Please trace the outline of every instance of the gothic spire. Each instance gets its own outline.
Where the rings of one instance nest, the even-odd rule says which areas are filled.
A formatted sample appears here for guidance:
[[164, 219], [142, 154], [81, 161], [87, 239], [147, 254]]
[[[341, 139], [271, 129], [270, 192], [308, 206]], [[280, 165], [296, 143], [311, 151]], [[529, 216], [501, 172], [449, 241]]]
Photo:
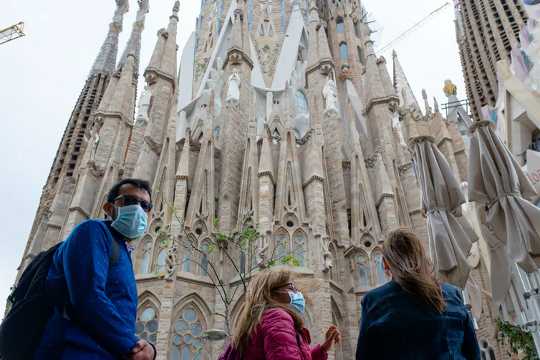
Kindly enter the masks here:
[[118, 66], [119, 70], [126, 64], [128, 54], [129, 55], [133, 55], [135, 59], [135, 69], [134, 75], [138, 78], [140, 58], [141, 42], [141, 36], [144, 29], [146, 15], [149, 11], [149, 0], [138, 0], [139, 8], [128, 43]]
[[115, 68], [118, 49], [118, 43], [119, 35], [122, 30], [124, 14], [128, 12], [129, 8], [128, 0], [116, 0], [117, 7], [113, 19], [109, 27], [109, 31], [90, 72], [90, 76], [100, 73], [112, 73]]
[[393, 76], [394, 86], [397, 94], [400, 100], [401, 106], [407, 108], [411, 107], [421, 113], [420, 108], [413, 91], [410, 85], [403, 69], [398, 58], [396, 51], [393, 51]]
[[173, 10], [167, 29], [160, 29], [158, 32], [158, 40], [149, 64], [146, 70], [145, 75], [150, 72], [153, 72], [161, 76], [174, 81], [177, 70], [177, 46], [176, 41], [178, 20], [179, 22], [178, 14], [180, 6], [180, 1], [176, 1]]

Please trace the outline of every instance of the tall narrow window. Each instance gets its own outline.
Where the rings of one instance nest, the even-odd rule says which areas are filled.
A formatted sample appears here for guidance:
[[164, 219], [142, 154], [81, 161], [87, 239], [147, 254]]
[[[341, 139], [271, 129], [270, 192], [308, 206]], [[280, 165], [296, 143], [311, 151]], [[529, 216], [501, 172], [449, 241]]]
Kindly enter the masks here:
[[147, 304], [141, 307], [138, 314], [136, 324], [136, 333], [140, 338], [148, 341], [155, 344], [157, 339], [158, 323], [158, 319], [157, 312], [154, 306]]
[[361, 47], [359, 45], [357, 48], [359, 62], [362, 64], [365, 64], [364, 55], [364, 53]]
[[208, 255], [209, 257], [209, 245], [208, 241], [204, 241], [202, 244], [200, 249], [202, 253], [201, 256], [201, 265], [200, 263], [201, 269], [201, 275], [208, 275], [208, 270], [209, 260]]
[[344, 33], [345, 29], [344, 23], [344, 19], [342, 17], [338, 17], [336, 21], [336, 31], [339, 33]]
[[306, 250], [306, 245], [307, 241], [306, 236], [304, 232], [299, 230], [294, 233], [293, 238], [293, 254], [294, 258], [298, 261], [300, 267], [301, 266], [305, 266]]
[[348, 60], [348, 55], [349, 57], [348, 50], [348, 46], [346, 42], [342, 42], [341, 44], [340, 42], [340, 59], [345, 62], [346, 61]]
[[373, 257], [374, 261], [376, 278], [377, 285], [380, 285], [385, 284], [388, 280], [384, 268], [383, 257], [381, 253], [376, 253]]
[[282, 230], [276, 234], [275, 237], [275, 256], [277, 261], [279, 262], [289, 254], [289, 236], [285, 230]]
[[164, 273], [166, 269], [167, 250], [168, 249], [165, 248], [161, 249], [158, 255], [156, 265], [156, 270], [158, 274]]
[[182, 310], [173, 325], [172, 340], [169, 360], [202, 360], [204, 356], [203, 345], [203, 332], [205, 328], [202, 316], [193, 306], [188, 306]]
[[358, 277], [358, 286], [361, 288], [368, 288], [370, 285], [370, 275], [371, 273], [369, 260], [367, 256], [363, 253], [356, 256], [356, 265]]
[[183, 272], [191, 272], [192, 270], [192, 258], [193, 254], [194, 246], [196, 246], [196, 240], [192, 237], [187, 238], [187, 242], [184, 247], [183, 245], [182, 253], [183, 251], [182, 262], [181, 267]]
[[240, 255], [239, 268], [241, 273], [244, 274], [245, 274], [246, 270], [246, 252], [243, 250], [240, 251]]

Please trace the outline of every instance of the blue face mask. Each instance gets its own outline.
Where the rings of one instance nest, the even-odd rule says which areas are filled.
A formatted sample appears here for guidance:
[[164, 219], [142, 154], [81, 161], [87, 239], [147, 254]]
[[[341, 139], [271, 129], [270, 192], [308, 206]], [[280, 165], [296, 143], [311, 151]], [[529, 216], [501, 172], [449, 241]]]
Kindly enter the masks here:
[[137, 205], [132, 205], [121, 207], [117, 209], [117, 216], [111, 226], [121, 234], [131, 240], [139, 238], [146, 232], [148, 224], [148, 216], [141, 207], [140, 205], [136, 204]]
[[303, 315], [305, 311], [305, 300], [303, 294], [300, 292], [295, 292], [289, 291], [288, 293], [290, 298], [290, 302], [291, 306], [301, 314]]

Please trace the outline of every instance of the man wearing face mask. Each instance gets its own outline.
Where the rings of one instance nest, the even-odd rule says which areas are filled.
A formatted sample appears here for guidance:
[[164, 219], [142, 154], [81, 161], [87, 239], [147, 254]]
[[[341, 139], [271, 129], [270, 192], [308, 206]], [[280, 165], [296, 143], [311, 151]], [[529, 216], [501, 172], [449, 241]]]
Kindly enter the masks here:
[[56, 307], [53, 315], [49, 320], [34, 359], [123, 359], [146, 360], [155, 359], [156, 353], [153, 345], [135, 336], [135, 327], [137, 307], [137, 291], [130, 253], [133, 247], [132, 242], [140, 238], [147, 230], [152, 207], [150, 186], [146, 181], [134, 179], [125, 179], [113, 186], [109, 193], [103, 209], [111, 220], [88, 220], [77, 226], [55, 253], [47, 278], [47, 288], [54, 296]]

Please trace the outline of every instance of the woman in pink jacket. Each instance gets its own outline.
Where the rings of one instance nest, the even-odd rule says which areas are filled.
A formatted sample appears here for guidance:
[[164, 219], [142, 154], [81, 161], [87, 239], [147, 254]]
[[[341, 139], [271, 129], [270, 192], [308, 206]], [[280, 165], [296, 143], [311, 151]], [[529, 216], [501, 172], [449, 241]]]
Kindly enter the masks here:
[[331, 326], [326, 333], [326, 341], [321, 345], [310, 347], [311, 340], [308, 330], [304, 328], [303, 318], [305, 306], [304, 297], [291, 280], [291, 274], [287, 271], [282, 270], [278, 271], [266, 270], [259, 273], [251, 280], [233, 333], [231, 345], [227, 351], [220, 359], [265, 360], [326, 360], [328, 352], [333, 344], [340, 342], [340, 334], [335, 326]]

